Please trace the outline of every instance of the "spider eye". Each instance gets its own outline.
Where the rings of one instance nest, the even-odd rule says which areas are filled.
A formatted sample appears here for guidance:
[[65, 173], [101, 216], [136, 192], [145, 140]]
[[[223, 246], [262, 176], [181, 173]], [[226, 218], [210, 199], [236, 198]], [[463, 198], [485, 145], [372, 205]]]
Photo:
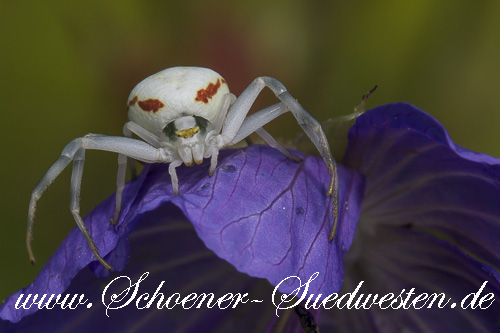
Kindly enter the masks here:
[[183, 130], [177, 131], [174, 132], [175, 135], [179, 137], [185, 138], [185, 139], [193, 137], [195, 134], [199, 132], [200, 128], [199, 126], [194, 126], [196, 127], [188, 128]]
[[172, 142], [176, 141], [180, 138], [188, 139], [192, 137], [199, 132], [204, 135], [210, 122], [206, 119], [198, 116], [187, 116], [175, 120], [169, 123], [163, 130], [164, 135]]

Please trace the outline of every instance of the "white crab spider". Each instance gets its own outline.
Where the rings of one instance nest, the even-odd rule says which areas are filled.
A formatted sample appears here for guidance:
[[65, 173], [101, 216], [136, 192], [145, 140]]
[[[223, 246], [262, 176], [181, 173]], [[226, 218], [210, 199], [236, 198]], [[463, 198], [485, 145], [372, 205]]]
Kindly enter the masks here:
[[[334, 239], [338, 218], [338, 192], [337, 167], [332, 155], [325, 135], [318, 121], [301, 106], [290, 94], [282, 83], [272, 77], [258, 77], [246, 88], [238, 98], [230, 93], [225, 80], [218, 74], [210, 69], [194, 67], [175, 67], [166, 69], [143, 80], [132, 91], [128, 100], [128, 120], [123, 129], [125, 137], [119, 137], [91, 134], [75, 139], [65, 146], [60, 157], [45, 174], [32, 192], [29, 208], [27, 234], [26, 242], [30, 260], [35, 261], [31, 246], [36, 203], [43, 193], [68, 164], [73, 161], [70, 196], [70, 208], [76, 222], [94, 255], [106, 269], [111, 270], [111, 266], [99, 255], [98, 250], [80, 215], [80, 190], [86, 149], [94, 149], [118, 153], [119, 166], [117, 176], [116, 206], [112, 224], [116, 223], [120, 211], [122, 191], [124, 187], [127, 162], [127, 157], [148, 163], [170, 163], [169, 168], [174, 194], [179, 194], [179, 185], [175, 168], [183, 164], [189, 165], [202, 163], [204, 158], [211, 158], [209, 172], [211, 176], [216, 168], [219, 150], [237, 143], [254, 132], [268, 144], [294, 160], [301, 160], [284, 149], [262, 126], [284, 113], [290, 111], [321, 154], [332, 176], [326, 195], [333, 195], [333, 211], [334, 221], [330, 235], [330, 241]], [[247, 116], [249, 110], [264, 87], [268, 87], [281, 102]], [[132, 133], [140, 137], [143, 141], [132, 139]]]

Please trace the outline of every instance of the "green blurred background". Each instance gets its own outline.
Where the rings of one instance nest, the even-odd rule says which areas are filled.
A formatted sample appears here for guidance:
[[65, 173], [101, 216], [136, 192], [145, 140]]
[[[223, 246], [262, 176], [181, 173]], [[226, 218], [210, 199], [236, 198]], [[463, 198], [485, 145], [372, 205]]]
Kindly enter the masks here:
[[[245, 1], [78, 1], [0, 1], [0, 111], [3, 119], [0, 132], [2, 149], [0, 255], [1, 261], [0, 300], [31, 281], [74, 224], [68, 208], [70, 171], [65, 171], [40, 201], [36, 222], [34, 249], [39, 264], [30, 266], [25, 248], [25, 233], [28, 204], [32, 188], [70, 140], [90, 132], [119, 135], [126, 120], [126, 100], [133, 86], [147, 76], [167, 67], [185, 65], [210, 67], [225, 77], [234, 93], [239, 94], [252, 79], [260, 75], [269, 75], [280, 79], [297, 99], [320, 120], [349, 113], [364, 93], [376, 83], [381, 85], [369, 103], [370, 107], [390, 102], [407, 101], [429, 112], [445, 125], [456, 142], [470, 149], [500, 156], [498, 132], [500, 116], [498, 101], [500, 86], [500, 1], [458, 1], [454, 0], [386, 1], [253, 0]], [[116, 154], [88, 152], [83, 182], [82, 215], [115, 191]], [[292, 138], [299, 129], [291, 116], [284, 116], [266, 128], [278, 137]], [[275, 102], [268, 92], [260, 101], [260, 105]]]

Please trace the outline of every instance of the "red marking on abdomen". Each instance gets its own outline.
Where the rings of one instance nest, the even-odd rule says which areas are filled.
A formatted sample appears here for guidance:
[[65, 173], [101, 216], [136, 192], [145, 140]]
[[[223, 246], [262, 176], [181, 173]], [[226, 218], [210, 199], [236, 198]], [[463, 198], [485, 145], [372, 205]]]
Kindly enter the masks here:
[[136, 96], [131, 100], [129, 102], [129, 106], [131, 106], [135, 105], [136, 101], [137, 103], [138, 97]]
[[198, 90], [197, 95], [195, 99], [195, 101], [199, 101], [204, 103], [206, 104], [217, 92], [221, 85], [221, 83], [220, 79], [217, 79], [217, 81], [214, 85], [213, 83], [209, 83], [207, 87], [203, 89]]
[[148, 100], [139, 101], [138, 104], [141, 109], [145, 111], [152, 112], [156, 112], [163, 107], [164, 107], [164, 103], [157, 99], [146, 99]]

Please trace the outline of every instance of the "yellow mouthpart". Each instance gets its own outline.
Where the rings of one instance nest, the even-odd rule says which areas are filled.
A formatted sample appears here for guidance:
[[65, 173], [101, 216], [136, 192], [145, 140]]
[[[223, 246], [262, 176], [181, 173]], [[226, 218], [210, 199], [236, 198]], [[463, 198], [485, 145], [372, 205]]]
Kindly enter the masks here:
[[175, 134], [176, 135], [183, 138], [190, 138], [196, 134], [199, 130], [200, 129], [199, 126], [195, 126], [197, 127], [187, 129], [180, 131], [176, 131], [174, 132]]

